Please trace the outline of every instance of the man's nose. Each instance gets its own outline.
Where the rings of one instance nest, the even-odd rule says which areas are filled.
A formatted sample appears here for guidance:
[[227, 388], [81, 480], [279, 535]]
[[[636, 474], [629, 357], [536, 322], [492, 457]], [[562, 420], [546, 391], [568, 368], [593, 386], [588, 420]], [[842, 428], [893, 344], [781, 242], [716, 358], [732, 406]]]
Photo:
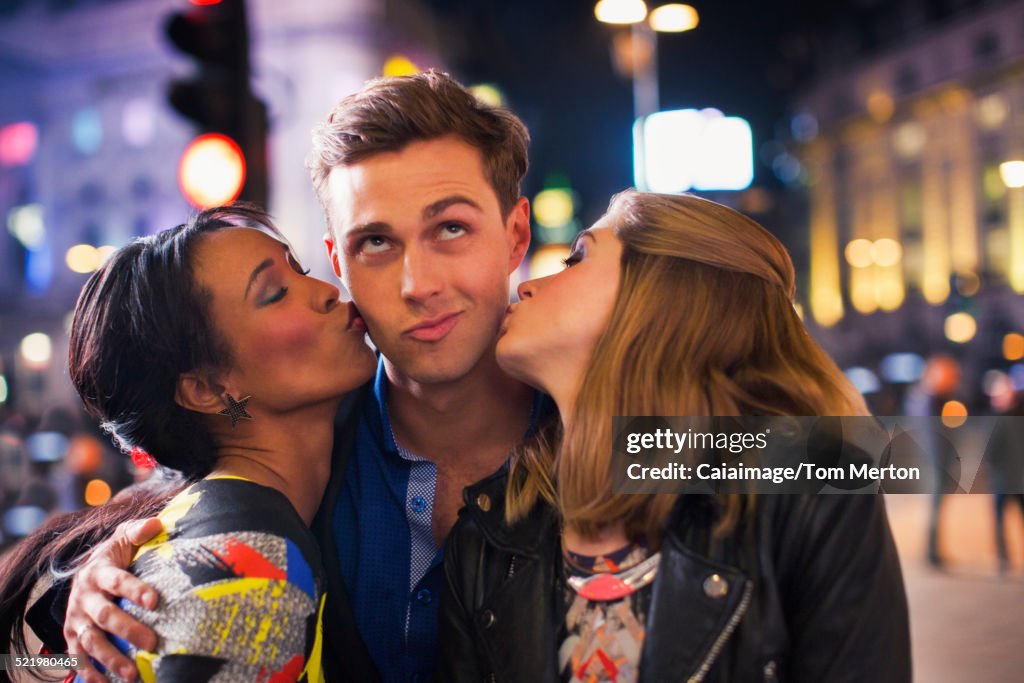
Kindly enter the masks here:
[[402, 270], [401, 294], [403, 298], [419, 302], [423, 302], [442, 290], [442, 270], [431, 255], [418, 248], [412, 247], [407, 250], [404, 256]]

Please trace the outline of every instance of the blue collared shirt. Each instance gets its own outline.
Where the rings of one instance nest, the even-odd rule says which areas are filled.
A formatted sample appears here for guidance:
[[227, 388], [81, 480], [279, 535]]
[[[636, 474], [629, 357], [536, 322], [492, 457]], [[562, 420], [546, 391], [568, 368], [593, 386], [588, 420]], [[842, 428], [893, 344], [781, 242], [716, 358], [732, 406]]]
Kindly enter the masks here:
[[[382, 359], [376, 375], [372, 400], [367, 401], [357, 429], [355, 450], [349, 459], [344, 481], [332, 518], [343, 581], [352, 599], [357, 627], [385, 683], [426, 683], [435, 670], [440, 596], [443, 579], [443, 547], [435, 549], [431, 522], [437, 482], [437, 465], [396, 445], [387, 410], [387, 379]], [[530, 416], [530, 431], [534, 429], [541, 415], [551, 404], [539, 393]]]

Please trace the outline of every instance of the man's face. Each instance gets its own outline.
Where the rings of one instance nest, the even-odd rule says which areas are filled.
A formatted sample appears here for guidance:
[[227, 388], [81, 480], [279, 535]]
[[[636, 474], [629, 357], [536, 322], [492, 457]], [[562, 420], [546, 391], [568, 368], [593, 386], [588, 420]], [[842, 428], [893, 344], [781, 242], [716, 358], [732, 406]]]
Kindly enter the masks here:
[[521, 198], [507, 218], [502, 217], [497, 196], [485, 176], [480, 151], [455, 137], [444, 138], [412, 143], [398, 152], [381, 153], [354, 164], [333, 168], [328, 179], [328, 212], [336, 245], [328, 238], [328, 247], [335, 270], [342, 278], [365, 321], [372, 340], [400, 375], [417, 382], [429, 384], [456, 381], [469, 373], [493, 349], [500, 323], [509, 301], [509, 274], [517, 268], [529, 244], [529, 205]]

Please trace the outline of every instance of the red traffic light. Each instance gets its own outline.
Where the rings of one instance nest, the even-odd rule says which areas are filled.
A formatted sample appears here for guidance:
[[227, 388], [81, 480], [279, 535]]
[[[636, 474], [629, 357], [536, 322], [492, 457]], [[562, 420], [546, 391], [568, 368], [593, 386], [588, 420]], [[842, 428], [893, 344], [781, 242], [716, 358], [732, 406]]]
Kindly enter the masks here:
[[246, 163], [241, 149], [235, 141], [224, 135], [214, 133], [199, 136], [189, 143], [182, 156], [179, 167], [179, 184], [184, 195], [191, 204], [202, 209], [229, 203], [237, 198], [242, 190], [246, 176]]
[[202, 6], [219, 4], [222, 0], [190, 0], [191, 4]]

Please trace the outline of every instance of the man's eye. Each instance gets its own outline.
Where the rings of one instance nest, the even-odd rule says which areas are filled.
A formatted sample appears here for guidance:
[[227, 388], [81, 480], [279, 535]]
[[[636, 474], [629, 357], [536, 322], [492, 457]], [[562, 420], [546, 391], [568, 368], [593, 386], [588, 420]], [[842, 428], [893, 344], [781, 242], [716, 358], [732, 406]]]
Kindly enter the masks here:
[[360, 244], [360, 251], [372, 254], [382, 253], [387, 250], [390, 246], [386, 238], [379, 236], [369, 236], [364, 238]]
[[463, 225], [456, 223], [450, 223], [442, 226], [440, 239], [445, 240], [453, 239], [453, 238], [458, 237], [466, 233], [466, 229]]

